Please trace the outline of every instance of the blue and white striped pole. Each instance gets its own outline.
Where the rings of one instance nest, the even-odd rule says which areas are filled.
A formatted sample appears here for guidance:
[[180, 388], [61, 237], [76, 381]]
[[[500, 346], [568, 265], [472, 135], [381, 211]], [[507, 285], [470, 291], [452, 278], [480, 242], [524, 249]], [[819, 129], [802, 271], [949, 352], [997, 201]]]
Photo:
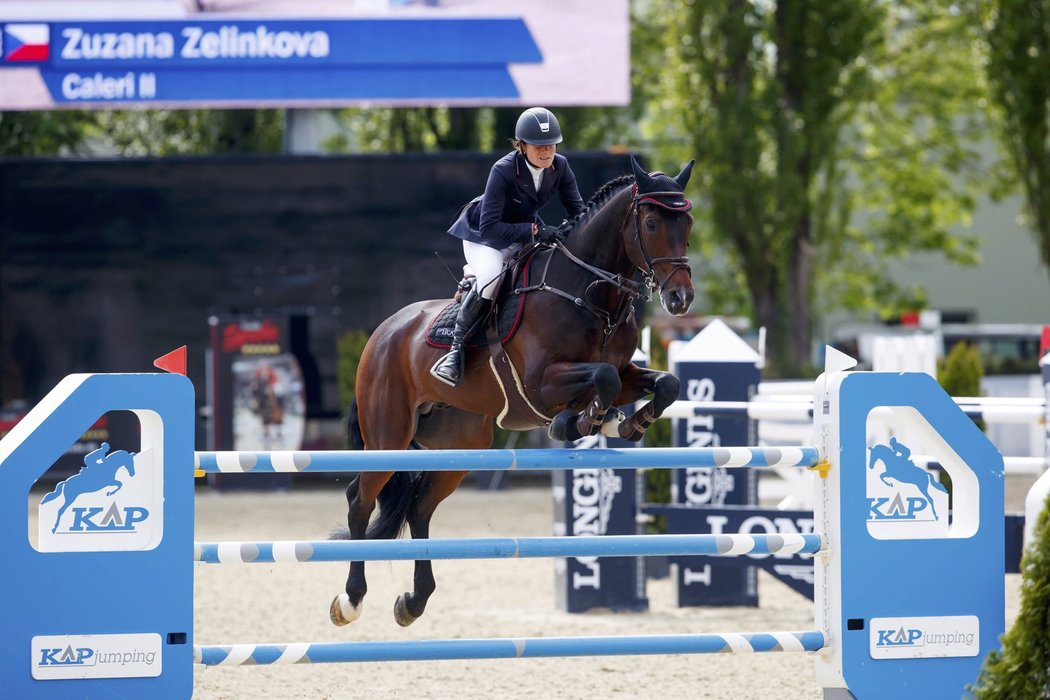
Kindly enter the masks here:
[[698, 467], [743, 468], [814, 467], [821, 461], [816, 447], [746, 447], [614, 449], [568, 450], [554, 449], [510, 450], [442, 450], [258, 452], [195, 452], [195, 468], [206, 473], [323, 472], [452, 471], [537, 471], [587, 469], [628, 469]]
[[195, 544], [195, 561], [210, 563], [243, 563], [364, 561], [517, 558], [550, 558], [592, 556], [669, 556], [682, 555], [737, 556], [749, 554], [814, 554], [824, 549], [823, 538], [818, 534], [722, 534], [718, 535], [645, 535], [452, 539], [321, 541], [200, 542]]
[[194, 662], [208, 666], [262, 665], [288, 664], [399, 661], [484, 659], [632, 655], [731, 653], [817, 652], [828, 645], [828, 634], [822, 630], [805, 631], [634, 636], [510, 638], [370, 642], [214, 645], [194, 647]]

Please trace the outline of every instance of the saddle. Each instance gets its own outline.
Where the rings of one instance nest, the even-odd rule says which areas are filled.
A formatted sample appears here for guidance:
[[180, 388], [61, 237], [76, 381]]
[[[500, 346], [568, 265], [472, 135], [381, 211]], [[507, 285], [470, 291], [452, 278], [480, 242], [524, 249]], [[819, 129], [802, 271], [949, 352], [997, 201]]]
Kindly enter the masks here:
[[[501, 345], [507, 344], [513, 337], [521, 323], [524, 309], [524, 295], [514, 291], [529, 285], [530, 272], [541, 261], [549, 257], [551, 250], [525, 249], [522, 253], [508, 261], [509, 272], [504, 273], [489, 317], [481, 324], [481, 328], [488, 329], [492, 326], [492, 316], [496, 317], [496, 335]], [[466, 295], [461, 283], [456, 298], [443, 308], [430, 323], [425, 334], [425, 342], [432, 347], [446, 349], [450, 347], [460, 306], [459, 298]], [[466, 348], [488, 348], [491, 333], [478, 330], [466, 342]]]

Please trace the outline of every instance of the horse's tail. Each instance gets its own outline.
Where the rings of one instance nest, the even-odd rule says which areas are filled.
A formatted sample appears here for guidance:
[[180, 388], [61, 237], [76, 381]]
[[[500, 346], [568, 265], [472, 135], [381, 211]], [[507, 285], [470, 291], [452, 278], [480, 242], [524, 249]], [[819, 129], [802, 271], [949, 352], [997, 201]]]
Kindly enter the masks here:
[[351, 401], [347, 410], [347, 425], [348, 445], [350, 450], [365, 450], [365, 445], [363, 437], [361, 432], [359, 418], [357, 398], [355, 396]]
[[48, 494], [42, 499], [40, 503], [41, 505], [49, 502], [55, 499], [62, 494], [65, 482], [63, 481], [58, 483], [53, 491]]
[[378, 495], [379, 512], [366, 531], [366, 539], [395, 539], [401, 535], [407, 522], [408, 512], [423, 483], [423, 473], [415, 472], [395, 472]]
[[[401, 535], [407, 522], [408, 512], [423, 483], [423, 474], [418, 472], [395, 472], [381, 490], [377, 498], [379, 509], [374, 520], [370, 523], [366, 531], [365, 539], [396, 539]], [[338, 526], [329, 533], [329, 540], [352, 540], [350, 530], [344, 526]], [[352, 479], [348, 490], [358, 482], [361, 475], [357, 474]]]
[[[423, 482], [423, 474], [416, 472], [394, 472], [379, 493], [377, 498], [379, 510], [375, 518], [369, 525], [366, 532], [366, 539], [394, 539], [400, 536], [406, 524], [409, 509]], [[349, 404], [347, 412], [347, 425], [348, 445], [351, 450], [364, 450], [365, 445], [360, 426], [357, 400], [356, 396]], [[341, 526], [330, 532], [329, 539], [348, 540], [352, 538], [348, 529]], [[353, 476], [348, 487], [348, 492], [356, 488], [362, 475], [358, 473]]]

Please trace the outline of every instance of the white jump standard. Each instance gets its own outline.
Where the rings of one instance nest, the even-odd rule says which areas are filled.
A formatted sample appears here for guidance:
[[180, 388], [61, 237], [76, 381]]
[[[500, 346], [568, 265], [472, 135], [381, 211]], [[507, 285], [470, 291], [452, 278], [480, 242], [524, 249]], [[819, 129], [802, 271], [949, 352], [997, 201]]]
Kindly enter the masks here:
[[[996, 647], [1004, 626], [1003, 457], [928, 375], [829, 371], [816, 381], [813, 447], [652, 450], [412, 451], [393, 453], [193, 453], [193, 385], [182, 375], [74, 375], [66, 378], [0, 442], [0, 555], [17, 574], [4, 582], [10, 603], [0, 644], [0, 667], [6, 692], [17, 698], [189, 698], [193, 690], [193, 663], [215, 666], [446, 659], [795, 651], [812, 653], [826, 698], [956, 698], [976, 679], [984, 656]], [[693, 554], [731, 556], [748, 553], [801, 552], [815, 556], [816, 602], [813, 630], [611, 637], [564, 637], [324, 643], [196, 645], [193, 624], [194, 561], [215, 564], [429, 558], [490, 558]], [[194, 542], [193, 465], [207, 471], [320, 471], [482, 469], [496, 470], [716, 466], [755, 468], [783, 465], [820, 468], [814, 535], [691, 535], [390, 541]], [[133, 410], [141, 424], [141, 448], [128, 462], [127, 446], [114, 445], [86, 460], [76, 488], [28, 503], [30, 490], [53, 463], [98, 417], [112, 410]], [[906, 446], [893, 438], [871, 458], [878, 414], [889, 410], [909, 422], [953, 480], [953, 496], [931, 485]], [[26, 536], [31, 507], [39, 523], [35, 539]], [[318, 615], [327, 613], [327, 601], [318, 601]]]

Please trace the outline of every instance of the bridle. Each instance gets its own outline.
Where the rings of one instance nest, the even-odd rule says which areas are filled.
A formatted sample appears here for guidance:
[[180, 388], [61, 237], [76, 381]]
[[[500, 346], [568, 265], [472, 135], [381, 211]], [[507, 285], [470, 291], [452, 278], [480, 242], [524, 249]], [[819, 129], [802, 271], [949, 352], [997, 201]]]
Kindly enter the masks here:
[[[621, 229], [621, 236], [628, 222], [633, 219], [634, 223], [634, 240], [645, 264], [645, 268], [636, 265], [636, 269], [641, 272], [651, 294], [660, 289], [679, 269], [685, 269], [691, 274], [688, 256], [669, 256], [652, 258], [647, 249], [641, 228], [641, 205], [651, 205], [672, 211], [689, 212], [692, 208], [692, 202], [680, 192], [670, 191], [647, 192], [639, 194], [637, 183], [633, 186], [631, 210], [628, 214]], [[671, 270], [660, 280], [656, 280], [655, 264], [672, 263]], [[687, 213], [690, 230], [692, 225], [692, 216]], [[660, 198], [666, 198], [680, 201], [666, 201]]]
[[[568, 300], [591, 313], [604, 322], [603, 349], [615, 331], [633, 315], [635, 302], [640, 299], [647, 301], [680, 269], [691, 271], [687, 256], [671, 256], [652, 258], [647, 250], [641, 230], [641, 219], [640, 206], [653, 205], [673, 211], [690, 211], [693, 205], [681, 192], [667, 191], [639, 193], [637, 183], [633, 186], [631, 207], [619, 229], [619, 235], [623, 238], [627, 225], [634, 220], [634, 239], [645, 265], [643, 269], [629, 253], [628, 256], [642, 277], [640, 281], [604, 270], [581, 259], [569, 250], [561, 240], [554, 243], [554, 248], [562, 253], [568, 260], [596, 277], [587, 287], [582, 296], [575, 296], [546, 283], [546, 278], [552, 256], [547, 259], [540, 282], [536, 284], [515, 289], [513, 293], [522, 294], [532, 291], [547, 291]], [[599, 284], [610, 284], [621, 293], [621, 301], [617, 309], [609, 311], [591, 302], [588, 298]], [[671, 270], [658, 282], [655, 265], [672, 262]], [[667, 198], [675, 201], [665, 201], [660, 198]], [[688, 214], [691, 228], [692, 216]]]

